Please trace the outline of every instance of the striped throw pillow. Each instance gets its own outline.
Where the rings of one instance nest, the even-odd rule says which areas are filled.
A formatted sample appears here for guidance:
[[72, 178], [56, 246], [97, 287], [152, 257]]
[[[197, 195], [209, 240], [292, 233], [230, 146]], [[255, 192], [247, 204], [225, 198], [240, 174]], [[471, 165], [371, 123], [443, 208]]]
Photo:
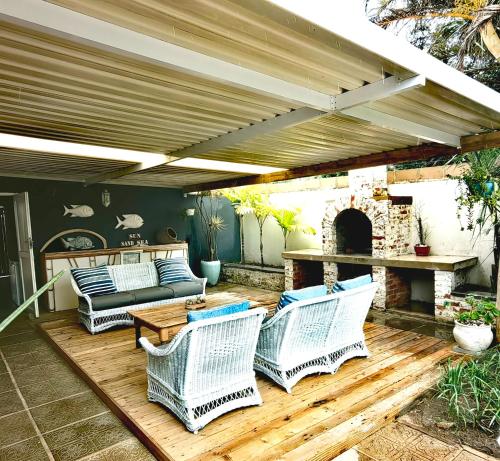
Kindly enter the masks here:
[[184, 258], [173, 258], [169, 259], [155, 259], [154, 262], [158, 273], [160, 286], [177, 282], [186, 281], [192, 280], [191, 276], [188, 271], [186, 262]]
[[81, 292], [90, 296], [98, 296], [116, 293], [117, 291], [114, 283], [109, 274], [107, 267], [103, 267], [85, 268], [71, 269], [71, 273]]

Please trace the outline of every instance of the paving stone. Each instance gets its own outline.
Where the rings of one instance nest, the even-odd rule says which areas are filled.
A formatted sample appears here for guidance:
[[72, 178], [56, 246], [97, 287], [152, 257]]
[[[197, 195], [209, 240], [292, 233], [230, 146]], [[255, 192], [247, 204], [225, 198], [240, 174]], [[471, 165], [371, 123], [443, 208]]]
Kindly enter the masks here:
[[78, 422], [54, 431], [48, 433], [44, 435], [45, 440], [53, 453], [56, 459], [68, 461], [76, 459], [112, 446], [133, 436], [114, 415], [108, 413], [87, 420]]
[[22, 411], [20, 412], [5, 416], [0, 418], [0, 447], [3, 447], [33, 437], [37, 435], [32, 423], [26, 411]]
[[23, 354], [14, 355], [6, 358], [8, 364], [12, 371], [34, 366], [47, 364], [54, 363], [64, 363], [62, 359], [53, 351], [48, 350], [46, 351], [36, 351]]
[[0, 337], [0, 348], [16, 344], [19, 344], [35, 340], [36, 339], [40, 339], [40, 334], [35, 331], [29, 331], [21, 333], [15, 334], [10, 336]]
[[451, 445], [424, 434], [422, 434], [408, 445], [409, 450], [419, 455], [432, 461], [447, 461], [454, 458], [462, 450], [457, 446]]
[[49, 459], [40, 439], [38, 437], [34, 437], [27, 440], [23, 441], [2, 449], [0, 449], [0, 461], [44, 461]]
[[399, 443], [396, 448], [395, 443], [379, 435], [377, 432], [360, 443], [356, 448], [360, 452], [375, 458], [379, 460], [394, 460], [398, 453]]
[[25, 386], [34, 383], [39, 383], [45, 380], [49, 377], [51, 377], [63, 380], [75, 375], [74, 373], [68, 365], [61, 361], [62, 362], [55, 362], [44, 365], [40, 365], [13, 370], [12, 372], [19, 387]]
[[403, 441], [405, 445], [418, 438], [422, 433], [406, 425], [399, 422], [395, 422], [386, 426], [377, 432], [378, 435], [388, 439], [394, 442], [399, 442]]
[[102, 401], [90, 391], [79, 395], [70, 397], [36, 407], [31, 409], [31, 413], [41, 432], [44, 433], [78, 421], [87, 418], [109, 411]]
[[0, 393], [0, 417], [23, 410], [23, 405], [21, 400], [18, 395], [17, 391], [14, 390], [6, 392]]
[[33, 383], [29, 385], [21, 387], [20, 390], [29, 408], [31, 408], [61, 399], [90, 390], [90, 388], [81, 380], [75, 376], [64, 379], [60, 379], [51, 377], [43, 382], [37, 383]]
[[0, 392], [5, 392], [14, 389], [14, 385], [10, 376], [8, 373], [1, 373], [0, 376]]
[[122, 461], [126, 460], [143, 461], [155, 461], [155, 459], [151, 453], [135, 438], [131, 438], [114, 446], [86, 458], [85, 461]]
[[34, 339], [36, 340], [29, 341], [22, 343], [14, 344], [1, 347], [3, 353], [6, 358], [21, 354], [23, 354], [35, 351], [41, 351], [39, 352], [50, 350], [51, 352], [52, 348], [42, 339]]

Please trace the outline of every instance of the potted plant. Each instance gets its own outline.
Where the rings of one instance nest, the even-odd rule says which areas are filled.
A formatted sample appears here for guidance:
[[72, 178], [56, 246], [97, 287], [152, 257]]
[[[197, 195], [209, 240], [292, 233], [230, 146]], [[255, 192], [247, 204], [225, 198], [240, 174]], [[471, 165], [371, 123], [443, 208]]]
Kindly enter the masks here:
[[415, 254], [418, 256], [428, 256], [430, 252], [431, 247], [426, 243], [429, 235], [429, 231], [426, 224], [423, 219], [419, 211], [417, 211], [415, 215], [416, 221], [415, 220], [418, 238], [418, 243], [414, 246]]
[[215, 286], [218, 282], [220, 274], [221, 264], [217, 252], [217, 247], [218, 233], [226, 228], [223, 218], [218, 214], [219, 210], [219, 196], [214, 192], [206, 192], [197, 195], [195, 201], [201, 223], [202, 232], [205, 238], [207, 247], [207, 257], [201, 261], [201, 270], [203, 277], [207, 278], [208, 285]]
[[475, 352], [479, 352], [487, 349], [492, 342], [493, 338], [492, 327], [497, 317], [500, 317], [500, 312], [496, 307], [495, 302], [485, 299], [470, 297], [465, 300], [470, 305], [470, 310], [463, 311], [456, 314], [455, 319], [455, 326], [453, 330], [453, 334], [456, 341], [462, 349]]

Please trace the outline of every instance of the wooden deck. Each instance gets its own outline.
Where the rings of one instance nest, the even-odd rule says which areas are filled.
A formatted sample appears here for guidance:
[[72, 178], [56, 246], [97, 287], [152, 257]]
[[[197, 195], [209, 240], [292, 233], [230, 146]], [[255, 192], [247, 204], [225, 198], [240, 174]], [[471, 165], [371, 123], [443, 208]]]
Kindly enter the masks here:
[[366, 359], [354, 359], [344, 364], [336, 374], [307, 377], [297, 384], [290, 395], [266, 378], [258, 377], [259, 389], [264, 401], [263, 406], [237, 410], [215, 420], [196, 435], [189, 433], [179, 421], [160, 405], [147, 402], [146, 394], [145, 353], [135, 348], [133, 328], [120, 329], [93, 336], [76, 323], [76, 319], [42, 324], [44, 330], [55, 346], [96, 392], [160, 460], [329, 460], [357, 443], [394, 418], [401, 409], [412, 401], [435, 381], [439, 371], [437, 364], [452, 355], [450, 343], [433, 338], [369, 323], [365, 325], [367, 343], [372, 355]]

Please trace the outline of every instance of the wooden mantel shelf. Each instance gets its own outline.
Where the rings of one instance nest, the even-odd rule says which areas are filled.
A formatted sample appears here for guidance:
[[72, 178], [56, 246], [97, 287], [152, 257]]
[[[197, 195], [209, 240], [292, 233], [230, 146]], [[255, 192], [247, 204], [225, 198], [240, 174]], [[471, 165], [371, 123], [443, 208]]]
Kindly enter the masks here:
[[471, 267], [477, 264], [478, 258], [474, 256], [435, 256], [435, 255], [423, 257], [412, 254], [383, 258], [359, 254], [348, 254], [325, 255], [321, 249], [306, 249], [300, 250], [283, 252], [282, 256], [285, 259], [328, 262], [376, 266], [397, 267], [402, 268], [432, 270], [447, 271], [455, 271]]

